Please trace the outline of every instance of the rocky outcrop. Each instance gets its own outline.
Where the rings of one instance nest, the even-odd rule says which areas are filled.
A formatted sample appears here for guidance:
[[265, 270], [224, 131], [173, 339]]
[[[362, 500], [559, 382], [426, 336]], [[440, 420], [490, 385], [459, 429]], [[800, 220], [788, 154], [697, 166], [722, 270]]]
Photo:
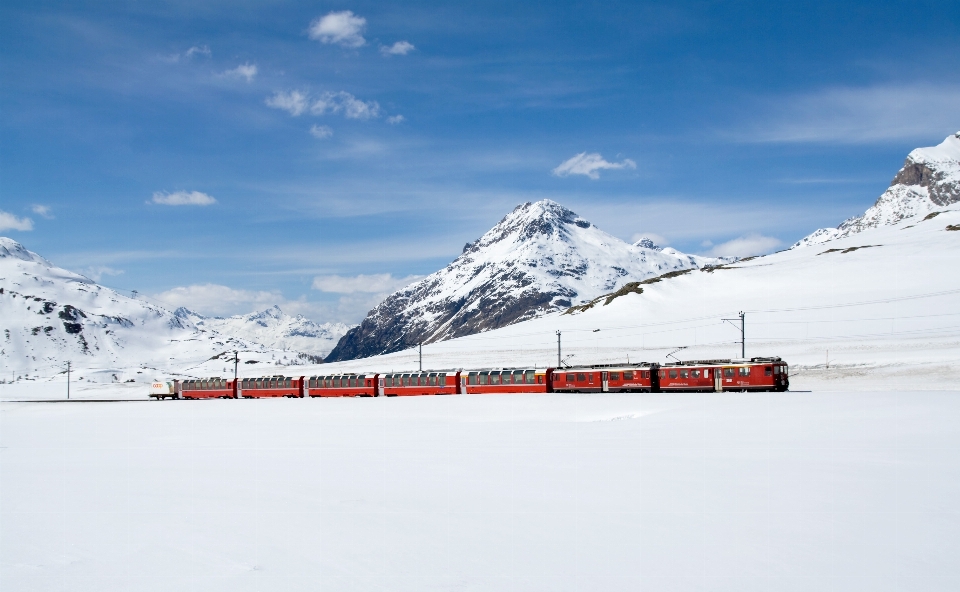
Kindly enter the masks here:
[[915, 149], [908, 156], [903, 166], [893, 179], [890, 185], [873, 206], [862, 215], [848, 219], [835, 228], [820, 229], [797, 242], [792, 248], [823, 243], [838, 238], [849, 236], [870, 228], [896, 224], [908, 218], [927, 215], [936, 208], [947, 206], [960, 202], [960, 131], [946, 138], [939, 146]]

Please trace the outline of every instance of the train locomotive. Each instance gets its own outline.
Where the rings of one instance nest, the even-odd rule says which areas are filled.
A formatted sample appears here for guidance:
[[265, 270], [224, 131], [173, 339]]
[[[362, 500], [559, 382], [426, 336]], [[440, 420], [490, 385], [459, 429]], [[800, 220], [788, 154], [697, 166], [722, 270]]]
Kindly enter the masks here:
[[649, 363], [542, 368], [463, 369], [440, 371], [389, 373], [359, 373], [293, 377], [281, 376], [235, 379], [212, 377], [207, 379], [162, 381], [153, 383], [149, 396], [159, 399], [259, 398], [374, 397], [475, 394], [646, 392], [650, 393], [748, 391], [786, 391], [789, 387], [788, 364], [778, 357], [758, 357], [747, 359], [729, 359], [686, 361], [666, 364]]

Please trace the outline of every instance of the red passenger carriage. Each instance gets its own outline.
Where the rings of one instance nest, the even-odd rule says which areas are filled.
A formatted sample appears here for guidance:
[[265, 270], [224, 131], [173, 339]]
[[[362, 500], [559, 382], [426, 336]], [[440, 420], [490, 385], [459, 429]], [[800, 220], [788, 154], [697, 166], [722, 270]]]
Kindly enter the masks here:
[[522, 393], [548, 393], [550, 369], [520, 368], [516, 369], [460, 371], [460, 394]]
[[302, 387], [303, 383], [303, 377], [271, 376], [273, 377], [248, 378], [239, 380], [238, 396], [243, 398], [302, 397], [303, 393]]
[[460, 371], [436, 371], [433, 372], [391, 373], [379, 375], [379, 386], [383, 395], [387, 396], [445, 395], [459, 394], [458, 386]]
[[651, 392], [655, 390], [656, 378], [656, 365], [644, 364], [635, 365], [614, 365], [606, 366], [574, 367], [552, 370], [552, 392]]
[[305, 394], [310, 397], [370, 397], [378, 395], [377, 386], [378, 374], [338, 374], [336, 375], [315, 376], [304, 379]]
[[217, 377], [193, 380], [185, 380], [180, 383], [180, 397], [186, 399], [230, 398], [236, 398], [236, 381], [224, 379]]

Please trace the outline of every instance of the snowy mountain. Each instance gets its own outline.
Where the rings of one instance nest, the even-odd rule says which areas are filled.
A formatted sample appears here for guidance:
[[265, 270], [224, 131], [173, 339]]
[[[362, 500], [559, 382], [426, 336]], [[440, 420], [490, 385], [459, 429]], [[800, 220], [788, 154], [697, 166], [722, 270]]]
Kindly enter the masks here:
[[122, 295], [83, 276], [58, 267], [9, 238], [0, 237], [0, 380], [24, 376], [51, 376], [63, 370], [67, 361], [88, 381], [151, 380], [156, 376], [191, 374], [191, 368], [197, 369], [195, 375], [233, 372], [233, 365], [227, 361], [236, 349], [244, 353], [245, 369], [256, 372], [268, 372], [256, 367], [264, 363], [302, 363], [311, 360], [306, 356], [279, 346], [264, 346], [249, 338], [219, 331], [220, 327], [203, 328], [187, 316], [172, 313], [159, 306]]
[[372, 310], [360, 325], [346, 333], [326, 361], [347, 360], [401, 350], [421, 342], [428, 343], [495, 329], [582, 303], [631, 281], [638, 281], [672, 271], [715, 265], [722, 260], [683, 254], [673, 249], [662, 249], [646, 238], [632, 245], [602, 231], [570, 210], [550, 200], [521, 204], [479, 239], [466, 245], [461, 255], [445, 268], [393, 294]]
[[889, 187], [880, 197], [874, 205], [861, 216], [848, 219], [835, 228], [820, 229], [797, 242], [792, 248], [818, 244], [859, 233], [866, 229], [896, 224], [905, 219], [928, 215], [946, 206], [960, 202], [960, 131], [933, 147], [918, 148], [910, 152], [903, 166], [894, 178]]
[[221, 334], [249, 340], [271, 348], [297, 351], [325, 357], [352, 326], [341, 323], [316, 323], [300, 315], [292, 316], [285, 314], [277, 305], [262, 311], [229, 317], [206, 317], [183, 307], [178, 308], [173, 314], [182, 319], [187, 319], [199, 328], [211, 330]]

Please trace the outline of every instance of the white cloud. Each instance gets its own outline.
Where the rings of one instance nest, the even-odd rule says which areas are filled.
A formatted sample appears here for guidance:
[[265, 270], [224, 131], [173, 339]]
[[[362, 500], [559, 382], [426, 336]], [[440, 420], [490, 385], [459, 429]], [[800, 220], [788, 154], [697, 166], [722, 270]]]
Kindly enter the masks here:
[[595, 180], [599, 178], [598, 170], [607, 169], [637, 168], [635, 162], [629, 159], [625, 159], [621, 162], [617, 163], [608, 162], [598, 153], [590, 153], [582, 152], [565, 161], [555, 168], [552, 172], [555, 176], [584, 175]]
[[406, 120], [403, 115], [397, 114], [399, 115], [389, 116], [386, 120], [388, 124], [395, 125], [401, 123]]
[[746, 130], [739, 130], [728, 135], [740, 141], [797, 143], [808, 142], [855, 144], [899, 140], [923, 140], [936, 142], [956, 131], [960, 115], [960, 85], [889, 85], [857, 88], [837, 87], [799, 96], [771, 98], [765, 110], [766, 115]]
[[51, 208], [48, 206], [39, 204], [35, 204], [31, 207], [31, 211], [38, 215], [48, 219], [52, 219]]
[[201, 192], [195, 191], [188, 192], [184, 191], [172, 192], [174, 193], [158, 192], [154, 192], [151, 202], [157, 204], [174, 206], [189, 205], [205, 206], [217, 203], [216, 199], [209, 195]]
[[743, 257], [761, 255], [766, 254], [772, 251], [777, 247], [781, 245], [781, 241], [773, 237], [769, 237], [758, 234], [750, 234], [713, 246], [709, 254], [713, 256], [732, 256]]
[[366, 40], [362, 36], [366, 23], [366, 19], [356, 15], [351, 11], [342, 11], [338, 12], [332, 12], [312, 22], [309, 29], [309, 37], [326, 44], [336, 44], [350, 48], [360, 47], [366, 44]]
[[101, 280], [103, 276], [117, 276], [123, 274], [124, 270], [119, 270], [105, 266], [98, 266], [96, 267], [91, 267], [81, 270], [81, 273], [85, 276], [97, 282]]
[[332, 92], [328, 91], [321, 94], [319, 98], [311, 105], [310, 110], [315, 115], [322, 115], [326, 113], [343, 113], [346, 118], [364, 120], [379, 117], [382, 110], [376, 101], [362, 101], [346, 91]]
[[190, 58], [198, 54], [209, 57], [213, 54], [210, 49], [206, 44], [201, 46], [193, 46], [188, 49], [185, 53], [185, 57]]
[[246, 63], [239, 65], [233, 69], [227, 70], [221, 73], [220, 76], [234, 78], [242, 78], [246, 79], [246, 82], [250, 83], [258, 73], [258, 67], [254, 64]]
[[29, 231], [33, 229], [33, 221], [29, 218], [19, 218], [12, 214], [0, 210], [0, 231], [10, 230]]
[[390, 46], [381, 46], [380, 49], [381, 53], [386, 56], [391, 55], [405, 55], [414, 50], [416, 46], [406, 41], [398, 41]]
[[307, 108], [308, 95], [305, 93], [295, 90], [288, 92], [276, 91], [272, 97], [267, 98], [265, 102], [267, 106], [278, 109], [285, 110], [295, 117], [301, 115]]
[[279, 291], [252, 291], [232, 288], [222, 285], [208, 283], [177, 287], [152, 296], [156, 299], [174, 308], [183, 306], [201, 314], [209, 316], [226, 316], [245, 313], [265, 308], [287, 302]]
[[322, 125], [313, 125], [310, 129], [310, 134], [316, 138], [320, 139], [324, 139], [333, 136], [333, 131], [330, 127]]
[[312, 288], [325, 292], [346, 294], [357, 293], [391, 293], [421, 279], [426, 276], [412, 275], [400, 278], [395, 278], [390, 274], [375, 274], [367, 275], [362, 274], [352, 277], [347, 277], [336, 275], [316, 276], [313, 281]]

